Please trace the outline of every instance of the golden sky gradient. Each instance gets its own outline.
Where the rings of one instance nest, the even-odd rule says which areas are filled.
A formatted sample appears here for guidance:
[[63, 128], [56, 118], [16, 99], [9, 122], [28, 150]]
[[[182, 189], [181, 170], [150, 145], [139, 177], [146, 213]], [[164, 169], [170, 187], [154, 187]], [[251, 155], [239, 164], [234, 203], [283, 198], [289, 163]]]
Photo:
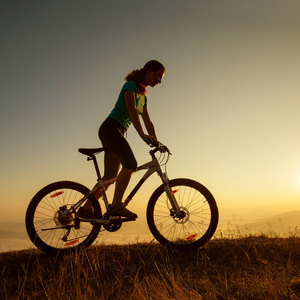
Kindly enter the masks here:
[[[48, 3], [36, 1], [2, 1], [0, 5], [0, 71], [1, 75], [0, 88], [1, 180], [0, 184], [2, 220], [24, 220], [26, 208], [33, 195], [46, 184], [59, 180], [73, 180], [92, 187], [95, 179], [93, 167], [76, 150], [81, 147], [100, 147], [97, 133], [98, 127], [112, 109], [127, 73], [133, 69], [142, 67], [147, 60], [157, 59], [166, 66], [167, 71], [161, 85], [148, 91], [148, 108], [159, 138], [173, 152], [168, 169], [169, 178], [186, 177], [199, 181], [209, 188], [216, 198], [221, 213], [258, 212], [274, 212], [299, 210], [300, 182], [300, 158], [299, 119], [300, 35], [299, 1], [260, 0], [192, 1], [167, 0], [159, 1], [53, 1]], [[137, 195], [133, 210], [144, 215], [149, 194], [159, 185], [159, 179], [150, 180]], [[148, 160], [147, 147], [131, 127], [127, 136], [140, 164]]]

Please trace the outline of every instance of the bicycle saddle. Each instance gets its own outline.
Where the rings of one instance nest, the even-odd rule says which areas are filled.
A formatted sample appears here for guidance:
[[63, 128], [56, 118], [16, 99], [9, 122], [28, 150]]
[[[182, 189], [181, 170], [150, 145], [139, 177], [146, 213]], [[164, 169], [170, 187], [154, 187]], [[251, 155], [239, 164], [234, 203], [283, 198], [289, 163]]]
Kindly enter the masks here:
[[90, 156], [103, 152], [101, 151], [105, 151], [105, 150], [102, 146], [101, 148], [79, 148], [78, 151], [83, 154], [86, 155]]

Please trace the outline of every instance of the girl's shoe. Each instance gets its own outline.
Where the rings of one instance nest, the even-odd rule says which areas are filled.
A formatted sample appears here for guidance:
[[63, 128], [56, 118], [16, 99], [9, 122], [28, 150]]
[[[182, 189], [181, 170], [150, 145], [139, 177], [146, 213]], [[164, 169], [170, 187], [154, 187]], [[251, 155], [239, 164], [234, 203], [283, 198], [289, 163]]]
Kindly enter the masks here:
[[125, 217], [129, 219], [136, 219], [138, 216], [134, 213], [125, 208], [123, 204], [122, 203], [115, 207], [112, 207], [112, 205], [109, 205], [108, 211], [108, 215], [113, 216], [120, 216]]

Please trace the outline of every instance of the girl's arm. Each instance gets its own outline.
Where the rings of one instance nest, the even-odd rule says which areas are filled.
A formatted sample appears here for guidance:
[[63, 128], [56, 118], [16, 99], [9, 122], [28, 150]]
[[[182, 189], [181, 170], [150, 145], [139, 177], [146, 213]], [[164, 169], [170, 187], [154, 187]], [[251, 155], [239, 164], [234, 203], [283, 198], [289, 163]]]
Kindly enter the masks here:
[[[149, 144], [156, 141], [156, 137], [154, 128], [153, 124], [151, 127], [150, 123], [152, 124], [149, 117], [148, 112], [147, 113], [145, 126], [149, 134], [150, 135], [145, 134], [140, 121], [139, 114], [136, 107], [136, 101], [135, 96], [133, 92], [129, 90], [125, 90], [124, 93], [125, 100], [128, 112], [135, 128], [142, 139]], [[145, 123], [144, 117], [142, 114], [143, 118], [143, 119]], [[150, 132], [152, 133], [154, 134], [150, 134]]]
[[157, 140], [157, 138], [155, 130], [154, 125], [151, 120], [148, 111], [147, 107], [146, 105], [143, 109], [142, 117], [146, 128], [149, 135], [155, 138], [156, 142]]

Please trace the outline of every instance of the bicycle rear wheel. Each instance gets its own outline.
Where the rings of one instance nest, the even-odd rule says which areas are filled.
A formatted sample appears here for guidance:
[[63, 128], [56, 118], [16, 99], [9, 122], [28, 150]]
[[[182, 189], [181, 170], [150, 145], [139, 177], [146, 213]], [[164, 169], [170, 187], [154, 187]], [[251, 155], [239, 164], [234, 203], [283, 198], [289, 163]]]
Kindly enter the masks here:
[[157, 188], [150, 198], [147, 208], [147, 220], [150, 231], [153, 235], [161, 244], [182, 250], [189, 250], [199, 248], [209, 241], [213, 235], [218, 225], [219, 215], [217, 205], [213, 196], [205, 186], [193, 180], [180, 178], [181, 179], [174, 179], [169, 181], [170, 188], [180, 208], [181, 216], [177, 217], [174, 211], [164, 189], [163, 185]]
[[[32, 242], [40, 249], [44, 252], [50, 254], [56, 254], [60, 252], [79, 250], [83, 247], [87, 247], [91, 245], [98, 235], [101, 225], [93, 225], [88, 222], [79, 222], [76, 211], [72, 210], [65, 217], [61, 214], [67, 209], [69, 209], [82, 198], [89, 193], [89, 189], [81, 184], [69, 181], [61, 181], [50, 184], [39, 191], [32, 199], [28, 207], [25, 220], [27, 232]], [[102, 218], [100, 204], [93, 194], [88, 197], [93, 207], [94, 211], [94, 218], [98, 219]]]

